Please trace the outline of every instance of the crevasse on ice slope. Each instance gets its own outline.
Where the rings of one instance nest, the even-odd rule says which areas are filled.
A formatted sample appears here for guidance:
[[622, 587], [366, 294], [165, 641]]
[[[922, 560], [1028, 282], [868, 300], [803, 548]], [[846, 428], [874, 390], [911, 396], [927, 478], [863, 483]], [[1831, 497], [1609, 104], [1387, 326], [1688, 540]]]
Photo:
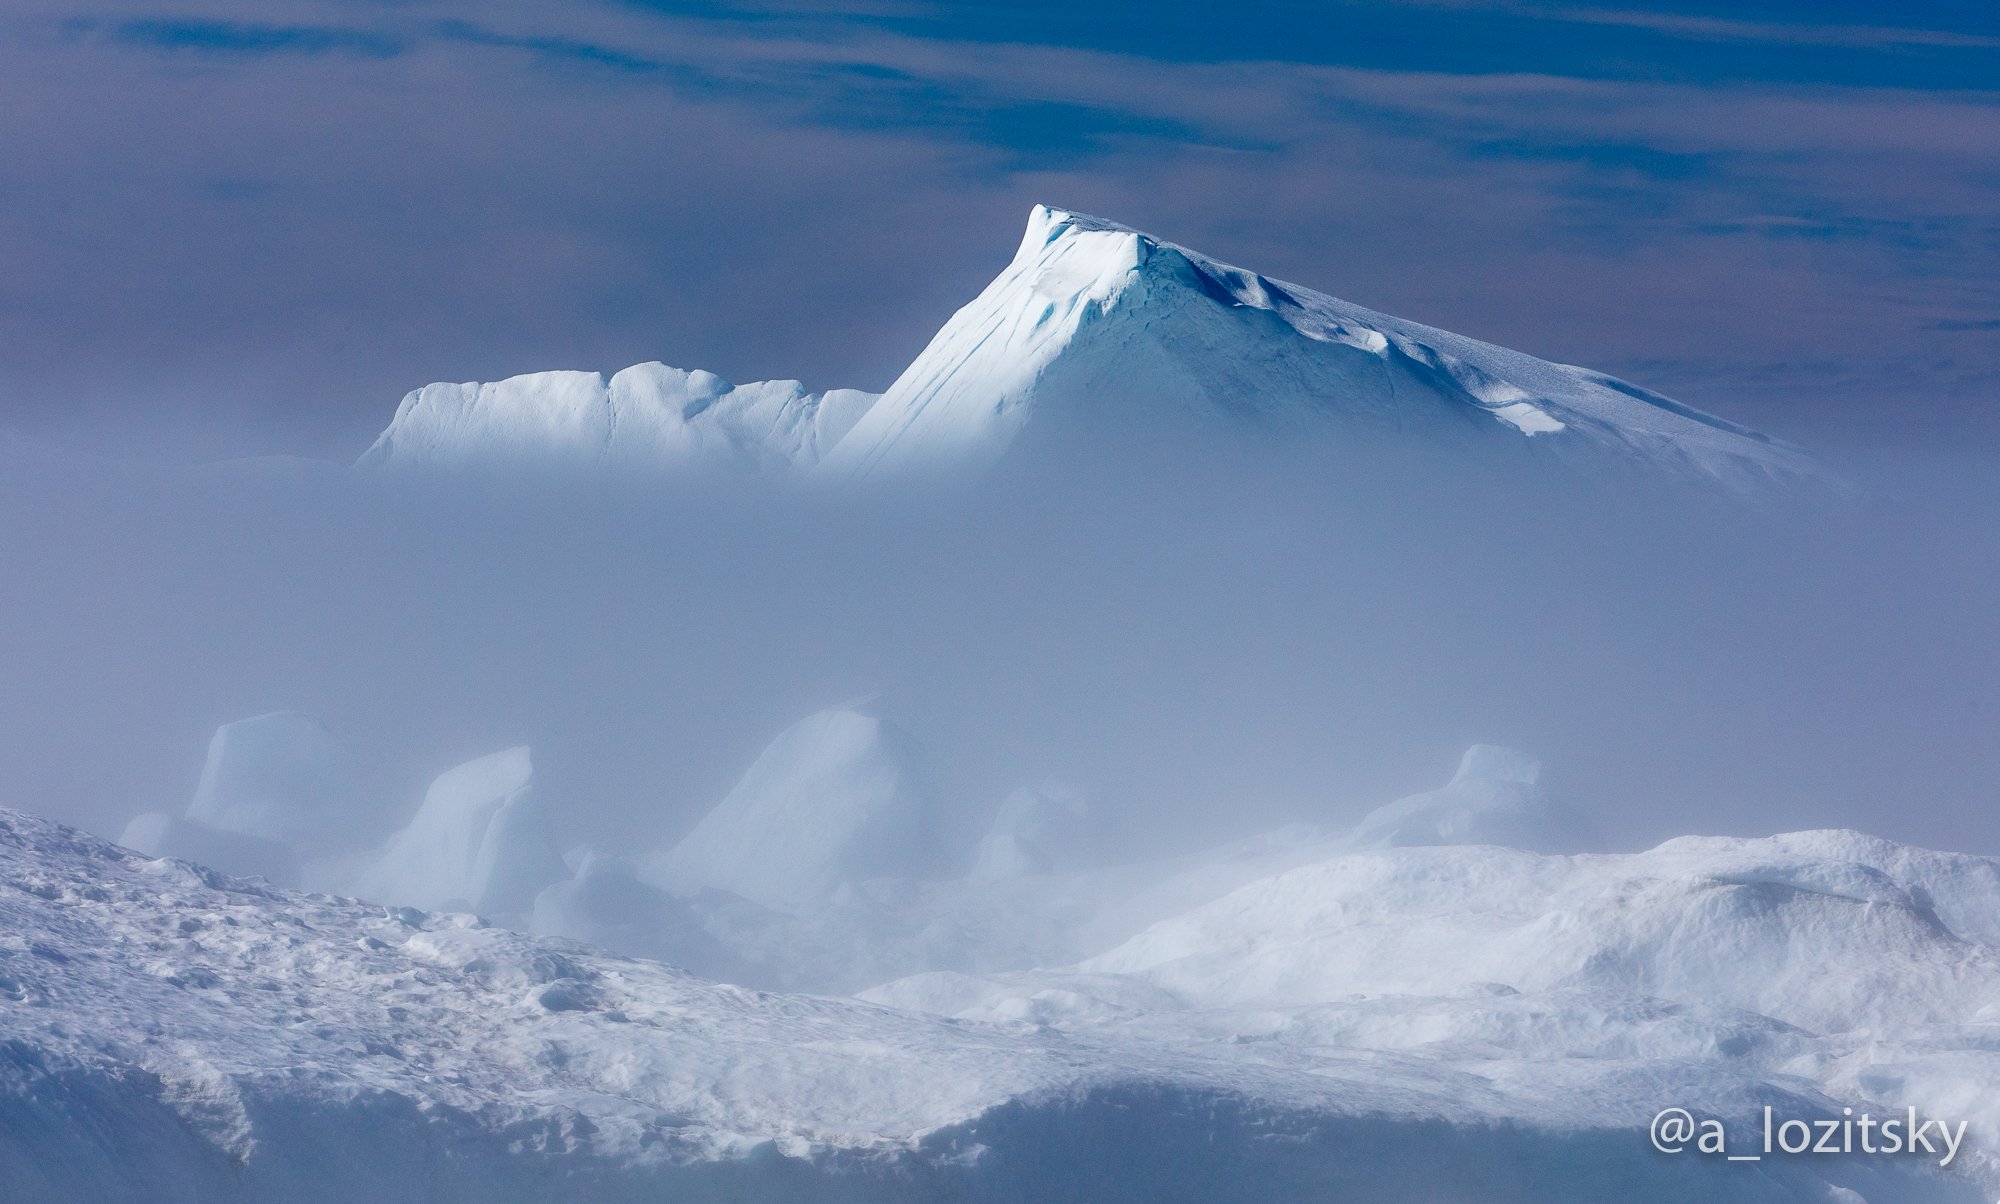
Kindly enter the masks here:
[[701, 466], [769, 470], [811, 464], [838, 440], [875, 398], [856, 389], [807, 393], [797, 381], [766, 381], [734, 386], [711, 373], [648, 363], [627, 368], [608, 379], [592, 372], [559, 371], [528, 374], [493, 383], [433, 384], [406, 395], [390, 425], [361, 459], [361, 466], [379, 468], [584, 467], [639, 471]]
[[1134, 431], [1159, 434], [1192, 417], [1196, 444], [1223, 431], [1319, 436], [1338, 444], [1388, 438], [1402, 446], [1470, 448], [1476, 456], [1529, 447], [1535, 456], [1748, 486], [1817, 477], [1818, 470], [1797, 450], [1630, 384], [1387, 315], [1234, 267], [1111, 222], [1037, 205], [1014, 260], [979, 296], [953, 316], [881, 398], [849, 389], [811, 395], [789, 380], [731, 387], [712, 375], [644, 363], [610, 378], [579, 372], [538, 373], [491, 384], [436, 384], [411, 393], [362, 463], [370, 466], [495, 467], [607, 465], [642, 471], [719, 466], [807, 474], [828, 482], [878, 476], [950, 476], [993, 463], [1032, 427], [1072, 450], [1115, 449]]
[[[652, 1199], [1242, 1203], [1252, 1201], [1814, 1201], [1971, 1204], [2000, 1186], [1987, 1142], [2000, 1121], [1992, 999], [2000, 995], [1997, 865], [1836, 832], [1753, 840], [1682, 840], [1640, 856], [1552, 856], [1446, 845], [1355, 854], [1248, 884], [1079, 968], [995, 976], [927, 974], [868, 993], [874, 1003], [743, 991], [654, 964], [483, 926], [478, 920], [288, 892], [116, 848], [47, 820], [0, 810], [0, 1176], [10, 1201], [612, 1201]], [[1908, 1105], [1970, 1121], [1974, 1138], [1950, 1171], [1925, 1158], [1773, 1158], [1754, 1168], [1651, 1152], [1643, 1125], [1666, 1102], [1745, 1123], [1765, 1105], [1805, 1118]]]
[[1333, 430], [1353, 437], [1531, 443], [1540, 451], [1640, 465], [1741, 484], [1814, 475], [1806, 457], [1765, 437], [1602, 374], [1554, 363], [1370, 310], [1295, 285], [1278, 282], [1101, 219], [1037, 205], [1013, 263], [951, 321], [819, 466], [822, 476], [847, 477], [887, 471], [915, 472], [995, 460], [1031, 424], [1057, 414], [1084, 426], [1164, 420], [1178, 414], [1286, 433]]

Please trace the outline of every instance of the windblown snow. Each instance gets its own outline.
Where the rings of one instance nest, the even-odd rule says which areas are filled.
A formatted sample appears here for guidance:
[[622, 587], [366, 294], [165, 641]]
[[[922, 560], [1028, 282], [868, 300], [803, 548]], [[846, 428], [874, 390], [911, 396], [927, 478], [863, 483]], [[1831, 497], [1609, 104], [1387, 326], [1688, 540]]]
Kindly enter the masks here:
[[841, 480], [957, 477], [1001, 460], [1033, 429], [1044, 443], [1090, 452], [1115, 451], [1136, 433], [1180, 439], [1195, 450], [1218, 437], [1315, 438], [1335, 448], [1397, 445], [1437, 455], [1532, 456], [1576, 466], [1613, 467], [1744, 488], [1817, 478], [1818, 470], [1797, 450], [1637, 386], [1384, 314], [1226, 264], [1113, 222], [1037, 205], [1012, 263], [944, 326], [882, 396], [844, 389], [814, 395], [790, 380], [731, 386], [711, 374], [644, 363], [609, 378], [585, 372], [543, 372], [491, 384], [435, 384], [409, 394], [362, 463], [371, 466], [494, 468], [606, 466], [645, 473], [723, 467]]

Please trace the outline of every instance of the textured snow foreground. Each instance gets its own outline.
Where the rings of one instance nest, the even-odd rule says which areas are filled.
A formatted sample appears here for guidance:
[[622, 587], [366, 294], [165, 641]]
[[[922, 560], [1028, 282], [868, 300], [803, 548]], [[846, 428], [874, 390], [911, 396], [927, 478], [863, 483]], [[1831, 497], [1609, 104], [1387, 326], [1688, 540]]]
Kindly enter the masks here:
[[[1250, 879], [1067, 970], [919, 974], [848, 999], [750, 991], [563, 940], [520, 935], [473, 919], [291, 892], [119, 848], [47, 820], [0, 810], [0, 1177], [8, 1201], [444, 1200], [1595, 1201], [1968, 1201], [1993, 1198], [2000, 1112], [2000, 863], [1828, 831], [1757, 840], [1681, 839], [1641, 855], [1551, 855], [1480, 846], [1351, 847], [1394, 819], [1423, 839], [1467, 813], [1521, 802], [1490, 780], [1421, 797], [1339, 839], [1253, 842], [1224, 851], [1209, 875]], [[1749, 1130], [1764, 1106], [1800, 1119], [1905, 1109], [1970, 1123], [1964, 1148], [1948, 1170], [1934, 1156], [1777, 1156], [1750, 1165], [1650, 1149], [1645, 1124], [1670, 1104]], [[1187, 898], [1192, 868], [1151, 876], [1153, 899]], [[1065, 878], [1013, 877], [1021, 898], [1060, 899]]]

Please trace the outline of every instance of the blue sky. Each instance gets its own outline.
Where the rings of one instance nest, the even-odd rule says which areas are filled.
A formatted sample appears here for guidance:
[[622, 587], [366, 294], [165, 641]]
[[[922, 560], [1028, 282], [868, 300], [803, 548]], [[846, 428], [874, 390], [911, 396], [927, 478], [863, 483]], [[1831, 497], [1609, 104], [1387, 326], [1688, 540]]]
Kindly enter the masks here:
[[0, 211], [0, 426], [77, 443], [188, 455], [275, 450], [352, 455], [411, 386], [554, 367], [614, 368], [652, 357], [741, 379], [775, 375], [877, 388], [1005, 261], [1034, 200], [1095, 211], [1257, 269], [1386, 310], [1625, 376], [1808, 443], [2000, 444], [2000, 6], [1983, 3], [1549, 3], [929, 4], [884, 0], [859, 5], [415, 0], [23, 1], [0, 20]]

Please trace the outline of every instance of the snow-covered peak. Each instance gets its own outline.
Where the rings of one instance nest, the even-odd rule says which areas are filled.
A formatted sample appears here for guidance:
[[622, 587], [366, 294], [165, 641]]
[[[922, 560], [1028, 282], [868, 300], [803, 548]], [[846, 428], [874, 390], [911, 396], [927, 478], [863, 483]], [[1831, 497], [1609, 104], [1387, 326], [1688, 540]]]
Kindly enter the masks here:
[[789, 379], [734, 385], [711, 374], [647, 362], [617, 373], [542, 372], [490, 383], [433, 384], [406, 395], [390, 425], [359, 461], [362, 467], [510, 471], [555, 469], [651, 475], [715, 467], [841, 482], [877, 477], [955, 478], [1009, 454], [1033, 423], [1041, 442], [1081, 454], [1116, 453], [1138, 435], [1201, 454], [1214, 439], [1236, 435], [1365, 447], [1376, 443], [1480, 460], [1525, 454], [1573, 465], [1749, 486], [1816, 478], [1820, 471], [1797, 450], [1628, 383], [1384, 314], [1237, 267], [1116, 223], [1037, 204], [1011, 263], [949, 321], [883, 395], [843, 389], [813, 394]]
[[518, 376], [494, 383], [433, 384], [407, 394], [390, 425], [360, 460], [362, 467], [470, 470], [520, 468], [593, 469], [644, 473], [664, 469], [715, 468], [778, 471], [813, 463], [848, 430], [875, 396], [851, 389], [809, 394], [798, 381], [783, 380], [734, 385], [707, 371], [688, 371], [653, 362], [632, 366], [608, 378], [595, 372], [555, 371]]
[[982, 293], [958, 313], [819, 466], [825, 478], [947, 474], [990, 463], [1009, 449], [1032, 420], [1054, 419], [1082, 428], [1064, 437], [1116, 441], [1119, 429], [1155, 427], [1192, 416], [1198, 431], [1244, 430], [1325, 437], [1337, 443], [1377, 438], [1458, 448], [1518, 444], [1572, 461], [1623, 465], [1742, 484], [1811, 477], [1817, 472], [1801, 454], [1753, 432], [1608, 376], [1548, 361], [1384, 314], [1245, 270], [1103, 219], [1037, 205], [1014, 259]]

